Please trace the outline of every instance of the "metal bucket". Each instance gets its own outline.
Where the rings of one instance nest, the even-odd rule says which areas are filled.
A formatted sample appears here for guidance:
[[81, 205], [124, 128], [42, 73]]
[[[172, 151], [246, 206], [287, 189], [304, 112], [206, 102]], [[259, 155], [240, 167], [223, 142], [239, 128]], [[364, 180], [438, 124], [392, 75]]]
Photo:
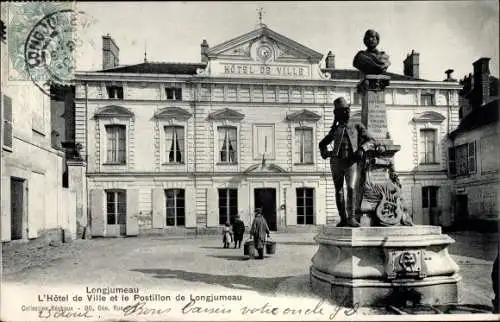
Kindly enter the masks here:
[[253, 240], [247, 240], [244, 244], [244, 255], [249, 256], [251, 255], [249, 254], [253, 254], [255, 253], [255, 249]]
[[276, 250], [276, 243], [277, 242], [268, 240], [267, 242], [266, 240], [266, 253], [269, 254], [275, 254]]

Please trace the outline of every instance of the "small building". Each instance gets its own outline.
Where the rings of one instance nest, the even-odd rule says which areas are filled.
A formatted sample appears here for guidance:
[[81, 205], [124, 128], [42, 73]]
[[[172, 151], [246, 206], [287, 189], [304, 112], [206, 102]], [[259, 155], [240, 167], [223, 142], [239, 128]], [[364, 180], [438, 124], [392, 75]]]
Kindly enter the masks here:
[[[62, 240], [64, 231], [64, 239], [74, 238], [76, 231], [74, 223], [75, 207], [75, 195], [63, 187], [63, 170], [64, 152], [51, 146], [51, 120], [50, 97], [44, 93], [29, 79], [15, 78], [16, 70], [10, 65], [8, 34], [2, 34], [1, 51], [1, 87], [0, 91], [1, 137], [1, 170], [1, 197], [0, 238], [2, 242], [33, 239], [43, 237], [53, 240]], [[2, 27], [4, 24], [6, 11], [2, 9]]]
[[489, 64], [489, 58], [482, 58], [473, 63], [473, 73], [463, 78], [460, 83], [463, 87], [461, 91], [460, 124], [450, 135], [451, 146], [449, 148], [449, 173], [454, 182], [454, 197], [456, 222], [458, 227], [470, 229], [488, 227], [494, 229], [498, 228], [499, 212], [499, 164], [500, 150], [498, 126], [498, 90], [499, 84], [497, 78], [490, 75]]
[[[326, 56], [261, 24], [256, 29], [212, 47], [204, 39], [200, 47], [201, 61], [190, 63], [148, 62], [119, 66], [119, 47], [109, 35], [103, 37], [103, 70], [76, 72], [74, 112], [67, 115], [74, 130], [74, 141], [82, 146], [81, 152], [87, 162], [86, 177], [89, 189], [89, 209], [93, 236], [135, 235], [142, 231], [155, 230], [170, 233], [180, 230], [216, 230], [238, 213], [249, 226], [255, 207], [261, 207], [272, 230], [285, 231], [310, 230], [321, 224], [335, 223], [339, 220], [334, 198], [334, 189], [328, 160], [322, 160], [317, 145], [333, 123], [333, 100], [341, 95], [352, 103], [352, 118], [360, 120], [361, 98], [355, 90], [362, 75], [356, 70], [335, 67], [335, 56], [331, 51]], [[389, 131], [395, 142], [402, 147], [395, 160], [405, 195], [416, 223], [450, 225], [453, 220], [450, 201], [451, 187], [447, 172], [447, 135], [458, 125], [458, 92], [461, 86], [455, 81], [430, 81], [419, 78], [419, 54], [413, 51], [405, 60], [405, 75], [389, 73], [392, 80], [386, 91]]]

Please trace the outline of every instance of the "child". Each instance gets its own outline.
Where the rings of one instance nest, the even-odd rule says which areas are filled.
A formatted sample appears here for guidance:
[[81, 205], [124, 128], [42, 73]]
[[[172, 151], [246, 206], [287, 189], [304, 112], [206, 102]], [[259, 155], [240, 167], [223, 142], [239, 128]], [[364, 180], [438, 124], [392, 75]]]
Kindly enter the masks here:
[[226, 223], [223, 229], [223, 240], [224, 248], [229, 248], [229, 246], [232, 241], [232, 233], [231, 226], [229, 222], [226, 222]]

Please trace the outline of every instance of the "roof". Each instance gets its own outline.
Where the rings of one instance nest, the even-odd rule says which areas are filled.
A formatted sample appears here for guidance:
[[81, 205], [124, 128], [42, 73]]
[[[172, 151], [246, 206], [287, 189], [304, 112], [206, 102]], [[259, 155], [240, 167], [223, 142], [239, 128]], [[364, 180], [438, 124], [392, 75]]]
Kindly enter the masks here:
[[163, 62], [145, 62], [139, 64], [122, 66], [98, 71], [98, 72], [115, 73], [127, 73], [150, 74], [164, 74], [187, 75], [196, 75], [197, 69], [206, 67], [206, 63], [183, 63], [169, 62], [171, 63]]
[[[331, 74], [331, 79], [346, 79], [359, 80], [363, 78], [363, 74], [359, 70], [351, 69], [322, 69], [323, 72], [327, 72]], [[390, 76], [391, 80], [400, 81], [429, 81], [427, 80], [414, 78], [409, 76], [386, 72], [384, 75]]]
[[[98, 72], [115, 73], [126, 73], [149, 74], [163, 74], [186, 75], [197, 75], [197, 69], [206, 67], [206, 63], [187, 63], [165, 62], [146, 62], [138, 64], [122, 66], [114, 68], [96, 71]], [[362, 78], [362, 74], [360, 71], [353, 69], [323, 69], [322, 72], [329, 72], [331, 75], [331, 79], [341, 79], [358, 80]], [[391, 80], [400, 81], [427, 81], [429, 80], [417, 79], [399, 74], [389, 73], [383, 74], [390, 76]]]
[[306, 57], [314, 61], [318, 62], [323, 58], [323, 54], [309, 48], [289, 38], [270, 29], [262, 23], [259, 28], [246, 33], [212, 47], [208, 49], [206, 54], [210, 57], [213, 56], [215, 57], [229, 49], [245, 43], [250, 43], [254, 40], [264, 37], [270, 38], [276, 41], [279, 47], [281, 45], [285, 46], [286, 50], [290, 50], [298, 57]]
[[450, 133], [450, 137], [453, 138], [459, 134], [468, 131], [484, 126], [491, 124], [497, 123], [499, 114], [498, 111], [498, 106], [499, 100], [495, 99], [478, 108], [473, 109], [472, 112], [462, 119], [457, 129]]

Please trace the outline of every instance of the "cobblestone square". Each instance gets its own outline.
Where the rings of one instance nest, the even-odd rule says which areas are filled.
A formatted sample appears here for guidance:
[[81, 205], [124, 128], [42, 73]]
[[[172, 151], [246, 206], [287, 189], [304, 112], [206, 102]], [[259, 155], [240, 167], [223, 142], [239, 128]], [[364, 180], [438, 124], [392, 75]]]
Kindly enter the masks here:
[[[59, 285], [70, 285], [74, 289], [83, 291], [93, 287], [136, 287], [143, 291], [160, 289], [168, 291], [172, 294], [181, 290], [195, 297], [218, 293], [240, 295], [247, 299], [262, 298], [284, 301], [288, 298], [298, 298], [308, 302], [320, 299], [308, 289], [308, 276], [310, 261], [317, 248], [313, 233], [298, 234], [273, 234], [273, 238], [277, 243], [277, 254], [267, 255], [264, 260], [253, 260], [243, 255], [243, 249], [223, 249], [220, 236], [204, 236], [199, 238], [154, 236], [133, 238], [79, 240], [69, 244], [61, 244], [56, 246], [40, 247], [33, 244], [12, 244], [3, 247], [3, 285], [35, 286], [46, 292]], [[491, 271], [496, 249], [497, 235], [464, 232], [450, 234], [457, 242], [450, 247], [450, 254], [460, 267], [462, 279], [459, 285], [460, 303], [482, 307], [490, 306], [493, 294], [491, 284]], [[390, 314], [384, 309], [360, 308], [358, 314]]]

